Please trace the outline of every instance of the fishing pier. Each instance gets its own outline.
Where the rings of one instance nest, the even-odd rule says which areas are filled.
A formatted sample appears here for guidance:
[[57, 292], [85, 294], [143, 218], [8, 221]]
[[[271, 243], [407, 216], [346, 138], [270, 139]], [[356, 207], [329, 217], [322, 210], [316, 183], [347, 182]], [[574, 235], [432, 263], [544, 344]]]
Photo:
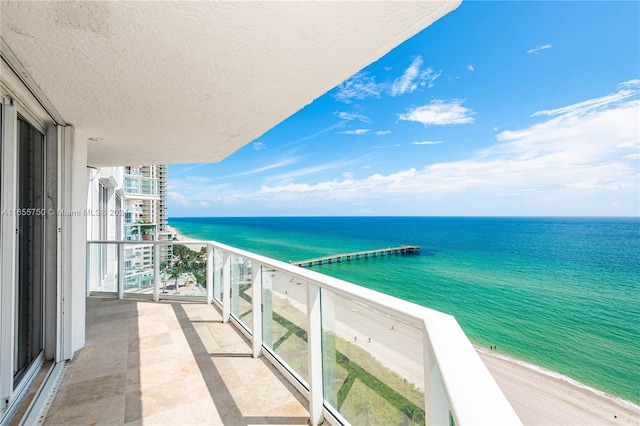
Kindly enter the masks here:
[[325, 264], [340, 263], [344, 261], [348, 261], [364, 259], [375, 257], [410, 254], [415, 254], [420, 253], [420, 246], [408, 245], [404, 245], [396, 247], [391, 247], [373, 250], [368, 250], [342, 254], [333, 255], [298, 261], [291, 261], [288, 263], [301, 267], [311, 267]]

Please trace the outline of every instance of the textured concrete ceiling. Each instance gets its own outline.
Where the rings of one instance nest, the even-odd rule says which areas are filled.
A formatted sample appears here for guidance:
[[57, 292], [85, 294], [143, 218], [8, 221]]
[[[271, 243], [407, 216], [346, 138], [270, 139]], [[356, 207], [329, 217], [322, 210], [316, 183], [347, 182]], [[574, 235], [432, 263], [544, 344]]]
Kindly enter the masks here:
[[77, 139], [88, 140], [88, 162], [93, 166], [133, 164], [217, 162], [256, 138], [459, 5], [460, 1], [304, 2], [225, 2], [141, 1], [9, 2], [2, 0], [0, 36], [63, 119], [75, 127]]

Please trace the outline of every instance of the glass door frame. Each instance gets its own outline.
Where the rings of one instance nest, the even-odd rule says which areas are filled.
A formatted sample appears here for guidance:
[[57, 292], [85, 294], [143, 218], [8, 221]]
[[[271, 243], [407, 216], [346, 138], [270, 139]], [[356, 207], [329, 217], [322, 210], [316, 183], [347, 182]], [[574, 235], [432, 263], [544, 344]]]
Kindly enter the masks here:
[[2, 116], [0, 166], [0, 277], [0, 418], [12, 410], [32, 383], [43, 364], [48, 339], [47, 335], [52, 329], [46, 325], [47, 311], [47, 296], [46, 273], [47, 223], [43, 221], [42, 244], [42, 302], [40, 308], [42, 327], [42, 350], [32, 359], [19, 380], [14, 384], [14, 365], [16, 361], [17, 346], [16, 342], [17, 332], [17, 302], [19, 237], [17, 208], [19, 208], [18, 199], [20, 181], [19, 166], [18, 116], [44, 136], [43, 162], [44, 166], [42, 183], [45, 207], [47, 194], [47, 154], [48, 134], [46, 126], [32, 115], [29, 111], [13, 98], [3, 93], [0, 97]]

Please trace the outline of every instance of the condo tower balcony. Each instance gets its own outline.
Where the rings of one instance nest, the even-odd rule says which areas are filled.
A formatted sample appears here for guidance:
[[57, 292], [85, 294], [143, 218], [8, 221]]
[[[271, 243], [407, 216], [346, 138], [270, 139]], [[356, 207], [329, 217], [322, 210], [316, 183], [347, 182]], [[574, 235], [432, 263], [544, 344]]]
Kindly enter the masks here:
[[[147, 415], [162, 415], [166, 420], [184, 410], [191, 416], [209, 416], [211, 423], [225, 424], [224, 416], [260, 416], [266, 423], [309, 424], [368, 424], [374, 420], [383, 424], [470, 424], [513, 425], [521, 423], [454, 317], [300, 267], [215, 242], [203, 241], [176, 244], [168, 241], [136, 242], [92, 241], [88, 243], [87, 293], [100, 301], [89, 300], [87, 307], [100, 306], [105, 312], [90, 312], [89, 335], [100, 341], [99, 330], [116, 335], [104, 321], [126, 321], [129, 332], [128, 345], [140, 345], [139, 354], [125, 355], [140, 361], [137, 371], [151, 382], [162, 380], [151, 373], [172, 375], [179, 366], [176, 344], [193, 349], [184, 362], [192, 364], [199, 377], [163, 386], [164, 392], [126, 385], [133, 399], [121, 407], [125, 423]], [[126, 253], [150, 251], [150, 264], [143, 268], [133, 269]], [[197, 394], [205, 398], [197, 404], [208, 407], [206, 412], [195, 409], [194, 402], [183, 396]], [[161, 261], [161, 250], [171, 244], [172, 264]], [[142, 365], [147, 357], [153, 363], [166, 363], [166, 369]], [[143, 327], [143, 313], [156, 319]], [[136, 285], [131, 285], [133, 275], [146, 277]], [[177, 391], [181, 404], [170, 402]], [[233, 388], [242, 381], [243, 392]], [[165, 349], [153, 349], [157, 343]]]

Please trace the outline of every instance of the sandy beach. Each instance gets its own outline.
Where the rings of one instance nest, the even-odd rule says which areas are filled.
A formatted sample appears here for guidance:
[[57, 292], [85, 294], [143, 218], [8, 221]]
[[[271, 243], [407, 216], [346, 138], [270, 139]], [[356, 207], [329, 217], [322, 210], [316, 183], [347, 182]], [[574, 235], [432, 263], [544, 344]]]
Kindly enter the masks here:
[[577, 385], [565, 379], [557, 378], [482, 349], [479, 349], [480, 356], [512, 405], [518, 415], [525, 425], [640, 425], [640, 411], [637, 406], [626, 406], [613, 399]]
[[[525, 425], [640, 425], [640, 407], [622, 402], [541, 369], [534, 368], [482, 348], [476, 348], [480, 356], [520, 418]], [[395, 321], [345, 299], [336, 297], [331, 305], [334, 312], [329, 317], [340, 318], [329, 326], [340, 336], [370, 352], [376, 359], [422, 389], [422, 363], [421, 332], [410, 325]], [[306, 300], [304, 288], [281, 281], [272, 283], [273, 289], [302, 308]], [[189, 241], [172, 228], [177, 241]]]
[[189, 243], [189, 241], [194, 241], [193, 239], [186, 237], [179, 233], [177, 229], [170, 226], [166, 226], [167, 230], [172, 234], [176, 241], [184, 243], [189, 248], [196, 251], [200, 251], [203, 247], [207, 246], [205, 244], [197, 243]]

